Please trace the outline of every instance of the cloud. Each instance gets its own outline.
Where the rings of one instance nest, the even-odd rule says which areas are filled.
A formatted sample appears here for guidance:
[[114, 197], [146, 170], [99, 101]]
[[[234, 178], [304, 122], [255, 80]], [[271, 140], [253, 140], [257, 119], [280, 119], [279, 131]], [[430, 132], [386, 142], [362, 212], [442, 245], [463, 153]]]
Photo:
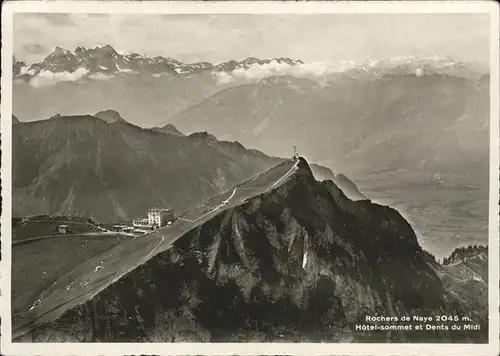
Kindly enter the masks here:
[[81, 79], [86, 78], [92, 80], [101, 81], [105, 81], [114, 77], [112, 75], [108, 75], [101, 73], [89, 74], [89, 71], [85, 68], [82, 67], [73, 72], [67, 72], [69, 71], [55, 73], [50, 71], [42, 71], [30, 79], [28, 83], [31, 87], [38, 88], [45, 87], [54, 85], [60, 82], [75, 82]]
[[23, 49], [28, 53], [33, 54], [43, 54], [47, 52], [47, 48], [46, 50], [44, 47], [37, 43], [30, 43], [25, 45], [24, 45]]
[[290, 75], [301, 78], [316, 79], [320, 79], [325, 76], [331, 74], [345, 71], [346, 69], [354, 67], [354, 63], [345, 61], [337, 64], [328, 64], [319, 62], [294, 65], [292, 65], [274, 60], [272, 61], [261, 65], [257, 64], [252, 65], [248, 68], [238, 68], [231, 72], [215, 72], [214, 75], [218, 84], [229, 84], [238, 81], [258, 81], [267, 77], [274, 76], [279, 76]]
[[37, 88], [49, 86], [56, 84], [59, 82], [73, 82], [78, 80], [82, 78], [88, 74], [88, 70], [84, 68], [80, 68], [73, 72], [62, 72], [54, 73], [50, 71], [42, 71], [32, 78], [30, 79], [29, 84], [31, 86]]
[[236, 81], [238, 79], [229, 73], [223, 72], [214, 72], [214, 75], [218, 84], [230, 84]]

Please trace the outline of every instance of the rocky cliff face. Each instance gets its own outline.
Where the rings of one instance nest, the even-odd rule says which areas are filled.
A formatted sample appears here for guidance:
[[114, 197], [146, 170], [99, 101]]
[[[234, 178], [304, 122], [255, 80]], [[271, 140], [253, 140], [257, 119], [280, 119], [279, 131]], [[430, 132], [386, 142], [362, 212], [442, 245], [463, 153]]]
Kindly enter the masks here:
[[319, 341], [356, 342], [423, 341], [427, 342], [476, 341], [487, 334], [486, 323], [480, 333], [442, 331], [404, 332], [356, 331], [356, 324], [368, 324], [365, 316], [432, 316], [444, 315], [473, 316], [470, 308], [457, 297], [448, 291], [418, 243], [413, 229], [396, 210], [366, 201], [352, 201], [331, 181], [315, 181], [307, 162], [301, 160], [296, 171], [286, 181], [265, 193], [222, 211], [213, 218], [195, 228], [177, 240], [172, 248], [157, 255], [104, 290], [87, 303], [68, 311], [61, 317], [32, 331], [23, 337], [24, 341], [157, 341]]

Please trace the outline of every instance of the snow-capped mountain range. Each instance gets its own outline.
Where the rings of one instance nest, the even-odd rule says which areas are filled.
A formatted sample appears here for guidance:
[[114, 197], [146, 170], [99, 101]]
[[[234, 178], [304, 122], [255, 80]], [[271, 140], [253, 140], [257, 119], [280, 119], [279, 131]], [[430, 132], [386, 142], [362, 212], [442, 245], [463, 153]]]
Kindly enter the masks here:
[[13, 70], [14, 78], [28, 81], [34, 77], [62, 79], [64, 81], [73, 81], [85, 77], [96, 79], [106, 79], [116, 76], [140, 74], [150, 74], [156, 77], [165, 76], [188, 77], [195, 74], [209, 72], [219, 76], [222, 81], [228, 80], [227, 74], [233, 77], [250, 77], [260, 78], [270, 75], [295, 75], [299, 76], [310, 75], [318, 77], [330, 74], [344, 73], [356, 76], [363, 75], [378, 76], [390, 74], [412, 74], [418, 76], [432, 74], [440, 74], [467, 77], [484, 71], [467, 64], [438, 56], [419, 58], [408, 56], [395, 57], [385, 60], [369, 60], [363, 63], [358, 63], [351, 61], [343, 61], [339, 63], [305, 63], [301, 60], [288, 58], [261, 59], [250, 57], [240, 61], [231, 60], [214, 65], [208, 62], [200, 62], [187, 64], [171, 58], [166, 58], [161, 56], [149, 57], [135, 53], [127, 54], [117, 52], [111, 45], [89, 48], [78, 47], [71, 51], [57, 46], [42, 62], [30, 64], [14, 59]]
[[135, 53], [127, 54], [119, 53], [110, 45], [88, 48], [78, 47], [72, 51], [57, 46], [43, 61], [29, 65], [21, 61], [14, 59], [14, 77], [42, 75], [46, 72], [54, 73], [80, 73], [91, 76], [99, 74], [110, 75], [148, 73], [155, 75], [171, 75], [186, 76], [197, 72], [209, 70], [220, 72], [229, 72], [240, 69], [244, 69], [274, 62], [291, 66], [304, 63], [302, 61], [288, 58], [265, 59], [263, 60], [249, 57], [241, 61], [232, 60], [215, 65], [207, 62], [201, 62], [186, 64], [171, 58], [167, 58], [160, 56], [148, 57]]
[[448, 75], [460, 77], [465, 77], [481, 75], [488, 71], [478, 65], [456, 61], [446, 57], [436, 55], [428, 57], [402, 56], [398, 56], [383, 60], [369, 60], [359, 66], [352, 62], [344, 62], [343, 65], [347, 68], [346, 72], [359, 72], [379, 76], [385, 75], [406, 74], [413, 74], [417, 76], [437, 74]]

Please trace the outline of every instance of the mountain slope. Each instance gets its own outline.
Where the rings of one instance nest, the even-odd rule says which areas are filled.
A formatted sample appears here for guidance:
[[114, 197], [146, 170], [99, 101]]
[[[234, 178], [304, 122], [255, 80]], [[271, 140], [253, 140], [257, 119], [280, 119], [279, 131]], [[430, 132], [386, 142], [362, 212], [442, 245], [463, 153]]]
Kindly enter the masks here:
[[354, 201], [361, 200], [367, 200], [366, 196], [362, 194], [357, 186], [348, 177], [341, 173], [337, 173], [334, 178], [332, 178], [333, 182], [337, 185], [348, 198]]
[[[66, 215], [82, 215], [102, 221], [129, 220], [142, 215], [152, 206], [170, 206], [178, 212], [224, 190], [240, 181], [281, 161], [283, 159], [270, 157], [256, 150], [249, 150], [236, 142], [223, 142], [210, 135], [203, 133], [182, 137], [140, 128], [124, 121], [117, 112], [108, 111], [97, 115], [105, 120], [91, 116], [57, 117], [47, 120], [18, 124], [13, 127], [13, 162], [14, 216], [43, 214]], [[334, 176], [332, 172], [323, 167], [319, 168], [324, 179]]]
[[[306, 160], [287, 161], [237, 186], [223, 195], [208, 201], [183, 218], [187, 221], [197, 221], [185, 228], [173, 226], [150, 236], [126, 242], [119, 248], [122, 252], [119, 265], [107, 260], [113, 256], [113, 250], [95, 258], [104, 260], [104, 267], [97, 273], [91, 274], [92, 263], [82, 267], [99, 284], [106, 280], [114, 279], [75, 302], [73, 288], [79, 289], [78, 284], [63, 294], [57, 291], [78, 278], [73, 271], [47, 292], [41, 304], [30, 313], [32, 317], [38, 316], [24, 337], [23, 341], [42, 341], [50, 338], [62, 341], [243, 341], [368, 341], [372, 342], [411, 341], [441, 342], [483, 340], [487, 336], [486, 321], [475, 320], [482, 324], [482, 332], [475, 334], [457, 331], [419, 331], [363, 332], [355, 330], [355, 324], [369, 324], [364, 316], [445, 315], [472, 316], [473, 311], [445, 288], [421, 249], [411, 226], [394, 209], [364, 201], [351, 201], [332, 181], [316, 182]], [[117, 275], [115, 269], [130, 262], [126, 251], [147, 254], [152, 246], [157, 246], [140, 262], [134, 262], [135, 267]], [[57, 309], [52, 308], [53, 298], [58, 299]], [[211, 209], [209, 213], [203, 213], [203, 208]], [[67, 298], [70, 304], [61, 304]]]

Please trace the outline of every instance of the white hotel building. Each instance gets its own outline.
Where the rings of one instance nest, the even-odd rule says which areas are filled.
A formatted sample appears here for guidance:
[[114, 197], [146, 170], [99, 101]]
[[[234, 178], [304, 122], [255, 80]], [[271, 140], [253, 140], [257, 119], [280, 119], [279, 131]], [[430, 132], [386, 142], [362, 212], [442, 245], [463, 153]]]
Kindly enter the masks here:
[[156, 229], [165, 226], [170, 222], [174, 221], [174, 214], [171, 209], [159, 208], [153, 208], [148, 211], [148, 218], [140, 218], [133, 221], [133, 225], [135, 229], [147, 231]]

